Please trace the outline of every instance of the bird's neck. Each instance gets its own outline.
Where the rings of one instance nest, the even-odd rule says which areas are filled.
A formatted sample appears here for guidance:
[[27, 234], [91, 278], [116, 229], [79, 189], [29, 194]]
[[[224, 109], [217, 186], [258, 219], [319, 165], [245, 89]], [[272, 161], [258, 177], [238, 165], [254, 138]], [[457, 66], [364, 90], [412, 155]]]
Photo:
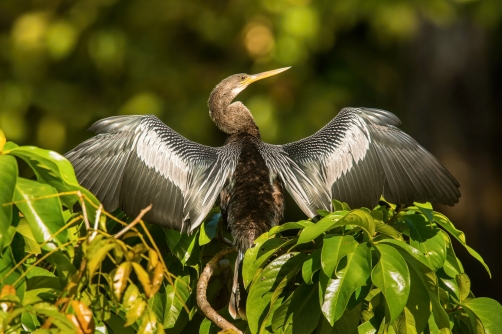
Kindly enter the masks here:
[[219, 92], [218, 87], [211, 93], [208, 104], [210, 115], [218, 128], [225, 133], [230, 135], [240, 133], [246, 133], [259, 138], [260, 137], [259, 130], [249, 109], [240, 102], [232, 102], [238, 92], [231, 91], [223, 92]]

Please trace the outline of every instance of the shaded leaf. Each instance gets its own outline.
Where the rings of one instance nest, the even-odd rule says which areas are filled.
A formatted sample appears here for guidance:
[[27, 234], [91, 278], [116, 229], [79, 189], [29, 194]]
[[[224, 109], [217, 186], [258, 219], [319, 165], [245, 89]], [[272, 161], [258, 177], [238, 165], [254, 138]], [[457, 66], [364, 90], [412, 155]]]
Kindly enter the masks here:
[[302, 253], [288, 253], [279, 257], [267, 265], [262, 272], [252, 283], [249, 290], [249, 294], [246, 302], [246, 306], [249, 328], [252, 333], [257, 333], [267, 313], [265, 311], [269, 306], [273, 292], [285, 278], [288, 280], [292, 278], [301, 267], [307, 256]]
[[11, 224], [13, 207], [12, 205], [3, 205], [14, 200], [15, 187], [18, 176], [18, 168], [16, 159], [14, 157], [0, 154], [0, 183], [1, 187], [0, 196], [0, 246], [4, 245], [6, 246], [10, 240], [4, 242], [4, 236], [8, 231]]
[[181, 312], [184, 312], [184, 308], [190, 296], [190, 291], [188, 286], [189, 278], [185, 276], [185, 277], [178, 276], [174, 282], [174, 286], [170, 285], [167, 285], [165, 295], [166, 299], [163, 325], [165, 329], [172, 328], [176, 325], [176, 322], [180, 316]]
[[310, 255], [309, 253], [309, 258], [303, 263], [302, 268], [302, 276], [306, 284], [310, 284], [309, 285], [313, 283], [312, 278], [313, 274], [320, 269], [321, 269], [321, 253], [322, 249], [318, 248], [320, 249], [315, 249]]

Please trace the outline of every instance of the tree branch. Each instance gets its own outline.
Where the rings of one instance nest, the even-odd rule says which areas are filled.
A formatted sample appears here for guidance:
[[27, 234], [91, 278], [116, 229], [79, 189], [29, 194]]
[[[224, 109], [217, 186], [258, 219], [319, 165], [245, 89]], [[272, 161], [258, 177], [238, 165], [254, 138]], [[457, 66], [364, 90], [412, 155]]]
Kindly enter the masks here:
[[196, 297], [198, 306], [205, 316], [224, 331], [230, 331], [227, 333], [243, 333], [229, 322], [217, 313], [211, 306], [207, 300], [206, 293], [209, 281], [213, 273], [218, 267], [219, 261], [226, 255], [236, 251], [236, 247], [230, 247], [232, 248], [227, 248], [219, 252], [208, 262], [203, 271], [201, 275], [197, 284], [197, 288]]

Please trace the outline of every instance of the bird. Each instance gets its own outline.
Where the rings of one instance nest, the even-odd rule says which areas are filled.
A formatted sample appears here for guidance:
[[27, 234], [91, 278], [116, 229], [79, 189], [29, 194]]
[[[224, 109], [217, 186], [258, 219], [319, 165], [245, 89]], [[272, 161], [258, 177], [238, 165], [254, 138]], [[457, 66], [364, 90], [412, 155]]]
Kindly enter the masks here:
[[287, 191], [304, 213], [314, 219], [318, 209], [332, 211], [332, 198], [348, 203], [350, 207], [375, 208], [382, 196], [391, 203], [406, 204], [417, 202], [431, 202], [452, 205], [458, 202], [460, 195], [458, 182], [438, 160], [411, 137], [399, 129], [400, 121], [392, 112], [370, 108], [344, 108], [326, 125], [313, 135], [291, 143], [276, 145], [263, 142], [257, 125], [249, 109], [241, 101], [234, 101], [237, 95], [252, 83], [278, 74], [288, 69], [288, 67], [255, 74], [235, 74], [224, 79], [211, 91], [208, 102], [209, 115], [219, 129], [227, 135], [224, 145], [220, 147], [205, 146], [185, 138], [152, 115], [114, 116], [97, 121], [88, 129], [97, 134], [76, 147], [65, 155], [73, 165], [78, 181], [99, 199], [106, 210], [111, 211], [121, 208], [127, 215], [133, 216], [152, 203], [152, 209], [143, 217], [146, 221], [183, 232], [192, 233], [197, 229], [219, 198], [222, 219], [230, 231], [238, 251], [234, 269], [234, 276], [228, 312], [235, 318], [245, 318], [245, 304], [246, 294], [240, 273], [244, 254], [253, 244], [257, 237], [282, 221], [284, 210], [284, 195]]

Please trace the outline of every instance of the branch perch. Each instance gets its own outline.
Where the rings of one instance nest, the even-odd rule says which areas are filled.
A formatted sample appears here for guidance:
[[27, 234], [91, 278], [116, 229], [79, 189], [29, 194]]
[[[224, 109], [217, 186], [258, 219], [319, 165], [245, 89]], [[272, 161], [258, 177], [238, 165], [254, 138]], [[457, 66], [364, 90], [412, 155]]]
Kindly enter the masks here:
[[214, 272], [218, 267], [219, 261], [226, 255], [236, 251], [236, 247], [230, 247], [232, 248], [227, 248], [219, 252], [208, 262], [203, 271], [198, 281], [197, 286], [197, 292], [196, 297], [198, 306], [205, 316], [224, 331], [229, 331], [229, 333], [243, 333], [229, 322], [217, 313], [211, 306], [207, 300], [206, 293], [209, 281], [211, 277]]

